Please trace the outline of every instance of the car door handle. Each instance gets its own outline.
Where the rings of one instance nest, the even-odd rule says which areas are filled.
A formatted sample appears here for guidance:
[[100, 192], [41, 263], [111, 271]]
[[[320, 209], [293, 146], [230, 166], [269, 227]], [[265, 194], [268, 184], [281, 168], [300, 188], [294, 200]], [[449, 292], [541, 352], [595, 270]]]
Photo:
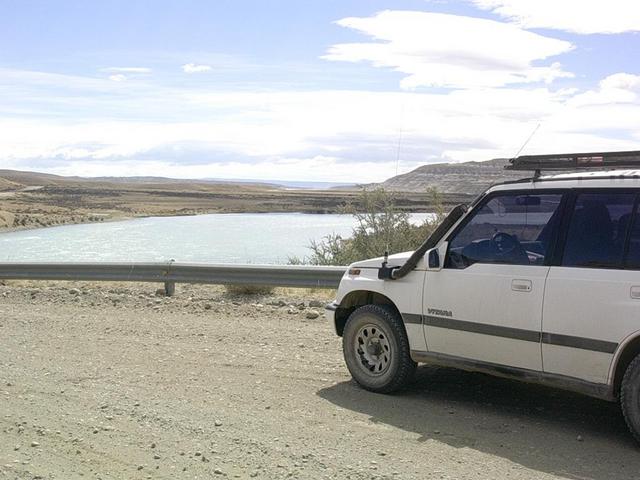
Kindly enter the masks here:
[[532, 289], [532, 284], [531, 280], [519, 279], [514, 279], [511, 283], [511, 288], [513, 291], [524, 292], [530, 292]]
[[632, 286], [630, 290], [630, 295], [632, 299], [640, 299], [640, 286]]

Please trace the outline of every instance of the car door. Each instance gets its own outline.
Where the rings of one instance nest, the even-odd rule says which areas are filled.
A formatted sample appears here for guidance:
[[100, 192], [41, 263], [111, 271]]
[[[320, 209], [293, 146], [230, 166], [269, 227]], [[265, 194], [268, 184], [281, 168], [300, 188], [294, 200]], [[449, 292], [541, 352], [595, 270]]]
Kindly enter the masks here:
[[593, 383], [606, 383], [614, 353], [618, 345], [624, 338], [640, 329], [640, 274], [637, 270], [640, 265], [640, 222], [638, 218], [638, 193], [631, 190], [576, 190], [568, 207], [571, 213], [564, 222], [561, 257], [551, 267], [547, 281], [543, 311], [542, 349], [545, 372], [574, 377]]
[[542, 367], [540, 343], [542, 307], [545, 282], [549, 269], [547, 264], [556, 242], [563, 197], [562, 191], [498, 191], [488, 195], [448, 238], [448, 248], [443, 270], [426, 272], [423, 300], [423, 329], [428, 350], [442, 355], [540, 371]]

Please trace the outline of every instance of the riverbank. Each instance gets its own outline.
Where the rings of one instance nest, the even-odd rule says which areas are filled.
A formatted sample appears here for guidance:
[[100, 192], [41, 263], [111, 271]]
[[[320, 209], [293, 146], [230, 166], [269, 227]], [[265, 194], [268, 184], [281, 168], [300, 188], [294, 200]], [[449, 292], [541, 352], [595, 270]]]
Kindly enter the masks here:
[[[218, 213], [340, 213], [347, 204], [359, 204], [360, 191], [332, 190], [292, 190], [245, 185], [193, 184], [164, 185], [123, 183], [65, 183], [23, 188], [12, 192], [4, 192], [0, 197], [0, 231], [19, 230], [82, 223], [95, 223], [141, 217], [184, 216]], [[428, 212], [434, 210], [430, 193], [394, 193], [398, 209], [410, 212]], [[445, 206], [469, 200], [463, 195], [443, 195]]]
[[59, 226], [98, 223], [129, 220], [134, 217], [116, 214], [109, 216], [105, 214], [89, 214], [85, 215], [71, 214], [50, 214], [46, 215], [36, 214], [20, 214], [16, 215], [9, 212], [0, 211], [0, 233], [6, 233], [55, 227]]

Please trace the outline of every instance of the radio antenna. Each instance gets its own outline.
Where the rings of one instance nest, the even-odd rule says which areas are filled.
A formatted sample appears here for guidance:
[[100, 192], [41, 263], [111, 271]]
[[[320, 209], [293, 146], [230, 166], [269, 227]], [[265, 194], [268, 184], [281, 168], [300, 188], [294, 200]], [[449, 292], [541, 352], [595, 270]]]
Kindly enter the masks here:
[[526, 140], [522, 145], [513, 158], [515, 158], [519, 156], [526, 146], [534, 136], [537, 132], [541, 125], [541, 123], [538, 123], [534, 129]]
[[400, 121], [400, 125], [399, 129], [398, 138], [397, 150], [396, 159], [395, 176], [399, 175], [398, 174], [399, 168], [399, 163], [402, 143], [403, 137], [403, 126], [404, 108], [404, 104], [402, 107]]
[[[400, 120], [397, 149], [396, 155], [395, 176], [398, 177], [399, 167], [399, 163], [402, 143], [403, 135], [404, 111], [404, 103], [401, 104]], [[384, 256], [384, 265], [388, 260], [388, 256], [390, 252], [390, 232], [388, 229], [386, 237]], [[389, 228], [388, 224], [386, 228]]]

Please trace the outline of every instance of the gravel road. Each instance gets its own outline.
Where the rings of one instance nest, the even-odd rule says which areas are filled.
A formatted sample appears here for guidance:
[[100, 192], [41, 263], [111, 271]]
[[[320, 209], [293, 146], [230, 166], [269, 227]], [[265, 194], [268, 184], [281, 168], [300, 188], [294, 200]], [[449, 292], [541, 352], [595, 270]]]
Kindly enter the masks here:
[[415, 386], [400, 395], [385, 396], [364, 392], [351, 382], [341, 356], [341, 344], [325, 318], [307, 319], [309, 300], [326, 301], [320, 294], [308, 292], [257, 297], [233, 297], [217, 287], [179, 286], [176, 298], [155, 297], [152, 285], [115, 285], [23, 284], [0, 286], [0, 478], [193, 479], [225, 478], [364, 479], [628, 479], [640, 477], [640, 450], [632, 441], [616, 405], [567, 393], [481, 375], [425, 366], [420, 368]]

